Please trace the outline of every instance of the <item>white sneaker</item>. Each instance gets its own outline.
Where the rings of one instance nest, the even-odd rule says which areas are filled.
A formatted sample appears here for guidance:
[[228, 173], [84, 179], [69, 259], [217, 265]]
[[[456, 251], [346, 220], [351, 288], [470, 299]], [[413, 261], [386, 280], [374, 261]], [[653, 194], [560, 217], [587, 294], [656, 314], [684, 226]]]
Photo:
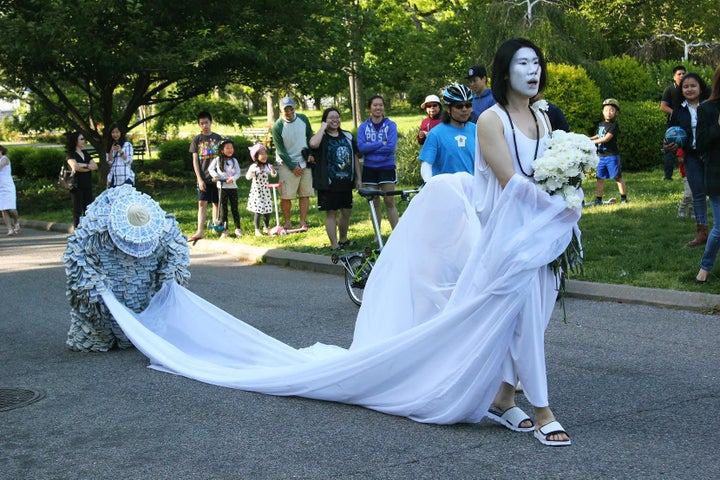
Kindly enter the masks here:
[[243, 233], [242, 232], [239, 228], [236, 228], [235, 231], [235, 236], [238, 238], [242, 237]]
[[227, 238], [228, 236], [229, 235], [227, 230], [223, 230], [221, 234], [221, 238]]

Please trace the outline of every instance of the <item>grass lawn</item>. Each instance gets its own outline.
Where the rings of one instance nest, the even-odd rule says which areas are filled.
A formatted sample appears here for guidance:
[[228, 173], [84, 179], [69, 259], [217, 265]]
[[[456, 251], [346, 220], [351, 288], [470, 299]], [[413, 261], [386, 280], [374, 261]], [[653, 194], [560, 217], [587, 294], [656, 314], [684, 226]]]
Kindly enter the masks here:
[[[677, 218], [677, 205], [682, 196], [682, 184], [678, 177], [671, 182], [663, 181], [663, 171], [659, 168], [653, 171], [626, 174], [630, 203], [584, 208], [580, 224], [585, 252], [585, 275], [572, 277], [588, 281], [680, 290], [720, 293], [720, 287], [716, 281], [704, 286], [696, 286], [693, 279], [703, 252], [703, 247], [688, 248], [684, 244], [694, 237], [695, 225], [692, 219]], [[329, 243], [324, 230], [324, 213], [317, 210], [316, 200], [312, 199], [308, 220], [310, 227], [309, 232], [279, 237], [253, 237], [252, 216], [245, 208], [250, 182], [242, 180], [239, 184], [241, 227], [246, 235], [240, 239], [229, 238], [223, 241], [330, 255]], [[167, 212], [174, 213], [184, 233], [191, 235], [195, 232], [197, 213], [196, 190], [187, 179], [170, 179], [164, 183], [150, 182], [139, 173], [139, 189], [153, 196]], [[349, 237], [358, 249], [375, 243], [367, 202], [355, 193]], [[55, 192], [56, 198], [39, 209], [20, 204], [20, 214], [24, 218], [71, 223], [70, 201], [65, 192]], [[618, 197], [615, 182], [606, 182], [604, 198]], [[595, 180], [589, 180], [584, 186], [588, 200], [594, 198]], [[298, 223], [297, 203], [293, 202], [293, 222]], [[385, 236], [390, 234], [389, 224], [383, 221], [383, 232]], [[399, 210], [403, 212], [407, 205], [399, 201]], [[216, 238], [216, 233], [209, 233], [207, 238]], [[272, 214], [271, 225], [276, 222]], [[412, 184], [402, 188], [413, 188]]]

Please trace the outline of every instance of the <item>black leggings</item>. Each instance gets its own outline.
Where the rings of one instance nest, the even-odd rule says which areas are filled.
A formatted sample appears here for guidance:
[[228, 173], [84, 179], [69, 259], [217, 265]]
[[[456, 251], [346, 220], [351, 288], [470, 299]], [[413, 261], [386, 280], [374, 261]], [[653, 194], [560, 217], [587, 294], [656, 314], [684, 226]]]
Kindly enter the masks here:
[[231, 211], [236, 228], [240, 228], [240, 220], [238, 206], [238, 200], [237, 189], [222, 189], [221, 195], [222, 195], [219, 215], [223, 224], [227, 225], [228, 221], [228, 204], [229, 202]]
[[267, 229], [269, 227], [270, 213], [265, 214], [255, 213], [254, 216], [254, 225], [255, 229], [259, 229], [260, 227], [260, 221], [261, 217], [262, 217], [264, 221], [264, 225]]

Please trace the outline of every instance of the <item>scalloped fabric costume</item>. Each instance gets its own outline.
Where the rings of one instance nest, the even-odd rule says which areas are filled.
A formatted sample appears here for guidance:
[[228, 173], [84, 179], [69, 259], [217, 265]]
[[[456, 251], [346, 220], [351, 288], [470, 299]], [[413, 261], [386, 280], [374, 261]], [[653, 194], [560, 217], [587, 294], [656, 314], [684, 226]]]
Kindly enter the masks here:
[[67, 278], [67, 295], [71, 308], [71, 323], [66, 344], [73, 351], [106, 351], [114, 347], [129, 349], [132, 345], [102, 300], [101, 294], [109, 291], [127, 308], [135, 312], [142, 312], [166, 281], [186, 285], [189, 279], [189, 251], [186, 240], [173, 215], [166, 214], [152, 198], [129, 185], [123, 185], [105, 191], [90, 205], [73, 234], [68, 237], [68, 245], [62, 258]]

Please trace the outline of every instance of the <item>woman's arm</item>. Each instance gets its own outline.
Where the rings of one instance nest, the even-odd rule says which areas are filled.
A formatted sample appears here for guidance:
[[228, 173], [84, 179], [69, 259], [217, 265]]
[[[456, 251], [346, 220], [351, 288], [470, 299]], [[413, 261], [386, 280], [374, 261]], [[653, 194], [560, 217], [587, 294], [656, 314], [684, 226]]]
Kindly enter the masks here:
[[133, 147], [131, 143], [126, 141], [123, 145], [121, 154], [119, 158], [125, 162], [125, 164], [130, 165], [133, 160]]
[[309, 147], [313, 149], [318, 149], [320, 145], [326, 129], [327, 127], [327, 122], [322, 122], [320, 127], [318, 131], [311, 137], [308, 143]]
[[505, 139], [503, 125], [499, 117], [493, 112], [479, 116], [477, 124], [477, 141], [485, 161], [489, 166], [503, 189], [515, 173], [509, 148]]

